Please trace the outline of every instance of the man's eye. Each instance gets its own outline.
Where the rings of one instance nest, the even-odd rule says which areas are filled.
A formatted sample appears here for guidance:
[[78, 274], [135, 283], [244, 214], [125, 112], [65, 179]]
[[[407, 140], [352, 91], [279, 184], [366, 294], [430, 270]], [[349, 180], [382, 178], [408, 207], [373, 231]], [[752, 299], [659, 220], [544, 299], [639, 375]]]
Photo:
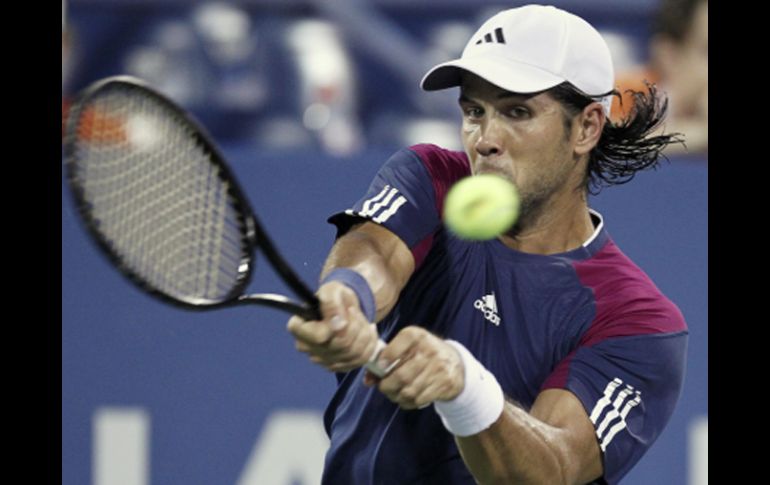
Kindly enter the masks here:
[[466, 116], [473, 119], [477, 119], [483, 116], [484, 113], [482, 109], [477, 107], [467, 107], [463, 109], [465, 116]]
[[511, 108], [508, 112], [510, 116], [514, 118], [522, 118], [527, 117], [531, 114], [527, 108], [520, 106], [519, 106]]

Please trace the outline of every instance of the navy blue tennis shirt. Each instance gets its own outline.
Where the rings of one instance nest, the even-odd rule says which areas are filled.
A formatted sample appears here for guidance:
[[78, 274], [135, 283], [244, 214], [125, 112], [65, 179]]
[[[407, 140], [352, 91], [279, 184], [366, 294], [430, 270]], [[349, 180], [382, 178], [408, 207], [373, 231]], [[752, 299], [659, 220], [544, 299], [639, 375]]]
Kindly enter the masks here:
[[[443, 199], [453, 183], [471, 172], [466, 154], [429, 145], [417, 145], [397, 152], [380, 169], [365, 195], [352, 208], [329, 218], [342, 234], [362, 218], [379, 223], [400, 237], [413, 252], [417, 268], [392, 311], [377, 326], [386, 342], [406, 326], [419, 325], [444, 338], [459, 341], [497, 378], [507, 398], [529, 410], [539, 392], [551, 388], [567, 389], [577, 395], [595, 427], [597, 440], [602, 450], [605, 476], [595, 483], [617, 483], [655, 441], [670, 418], [682, 388], [688, 332], [682, 313], [613, 242], [599, 213], [590, 211], [596, 232], [579, 248], [555, 255], [528, 254], [511, 249], [498, 240], [474, 242], [457, 239], [442, 226]], [[323, 476], [323, 484], [475, 484], [461, 457], [451, 434], [445, 429], [432, 406], [419, 410], [402, 410], [374, 388], [363, 386], [363, 369], [338, 375], [339, 386], [325, 413], [325, 426], [331, 440]]]

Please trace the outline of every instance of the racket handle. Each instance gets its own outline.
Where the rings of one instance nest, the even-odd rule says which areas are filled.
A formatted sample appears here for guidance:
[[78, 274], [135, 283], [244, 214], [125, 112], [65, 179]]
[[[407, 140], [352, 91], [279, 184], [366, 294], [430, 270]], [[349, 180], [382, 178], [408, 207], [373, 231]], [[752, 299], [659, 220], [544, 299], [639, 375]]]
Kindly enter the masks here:
[[378, 365], [377, 361], [382, 351], [386, 346], [386, 344], [382, 339], [378, 339], [375, 349], [371, 358], [363, 367], [376, 376], [382, 378], [392, 371], [399, 363], [401, 359], [398, 359], [394, 362], [390, 364], [384, 369]]

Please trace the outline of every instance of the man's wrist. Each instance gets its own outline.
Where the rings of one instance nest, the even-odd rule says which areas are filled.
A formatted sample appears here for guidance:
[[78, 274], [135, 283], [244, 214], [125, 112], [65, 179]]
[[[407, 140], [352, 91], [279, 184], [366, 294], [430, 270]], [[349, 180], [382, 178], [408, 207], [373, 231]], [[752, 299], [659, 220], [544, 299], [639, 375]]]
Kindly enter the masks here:
[[495, 377], [460, 343], [452, 340], [446, 340], [459, 354], [464, 366], [464, 387], [458, 396], [449, 401], [434, 401], [434, 407], [446, 429], [453, 434], [461, 437], [474, 435], [490, 427], [499, 418], [503, 411], [505, 400], [503, 392]]
[[366, 279], [358, 272], [349, 268], [336, 268], [330, 272], [322, 279], [321, 284], [322, 285], [331, 281], [336, 281], [342, 283], [353, 291], [357, 296], [361, 310], [369, 322], [374, 322], [376, 317], [376, 305], [373, 293]]

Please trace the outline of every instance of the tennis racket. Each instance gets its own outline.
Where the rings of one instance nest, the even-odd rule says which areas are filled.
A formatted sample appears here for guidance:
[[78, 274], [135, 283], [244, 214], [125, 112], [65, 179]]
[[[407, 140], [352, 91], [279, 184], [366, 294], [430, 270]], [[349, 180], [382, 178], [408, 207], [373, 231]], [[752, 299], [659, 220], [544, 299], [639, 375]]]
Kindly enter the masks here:
[[[64, 145], [67, 180], [79, 214], [90, 236], [115, 267], [139, 288], [164, 302], [188, 309], [205, 310], [245, 304], [265, 305], [298, 315], [308, 320], [321, 320], [319, 301], [282, 257], [259, 222], [238, 182], [218, 149], [204, 129], [185, 110], [141, 80], [126, 75], [101, 79], [82, 91], [72, 106], [67, 117]], [[260, 249], [274, 269], [301, 301], [273, 293], [246, 294]], [[388, 369], [382, 370], [374, 363], [385, 344], [381, 339], [366, 369], [381, 378]]]

